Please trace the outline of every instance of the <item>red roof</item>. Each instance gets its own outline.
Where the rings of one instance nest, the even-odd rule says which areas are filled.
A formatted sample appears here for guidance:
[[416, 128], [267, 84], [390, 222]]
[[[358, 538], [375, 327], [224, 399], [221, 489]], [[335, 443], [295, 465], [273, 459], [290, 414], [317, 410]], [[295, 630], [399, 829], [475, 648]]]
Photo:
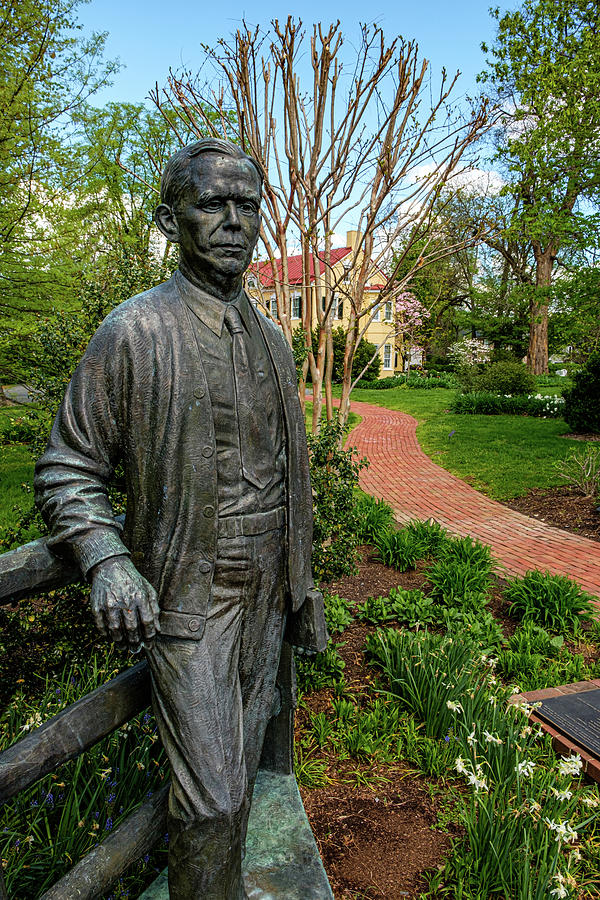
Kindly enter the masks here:
[[[257, 273], [264, 288], [272, 288], [275, 284], [271, 262], [267, 260], [252, 265], [249, 271]], [[301, 255], [287, 256], [288, 274], [288, 283], [294, 285], [302, 285], [302, 275], [303, 271]], [[330, 265], [338, 262], [351, 252], [351, 247], [331, 249]], [[274, 261], [277, 269], [277, 279], [280, 284], [283, 280], [282, 271], [282, 260], [279, 258]], [[310, 281], [314, 281], [314, 261], [311, 254], [310, 261]], [[320, 272], [323, 273], [325, 269], [325, 263], [320, 259]]]

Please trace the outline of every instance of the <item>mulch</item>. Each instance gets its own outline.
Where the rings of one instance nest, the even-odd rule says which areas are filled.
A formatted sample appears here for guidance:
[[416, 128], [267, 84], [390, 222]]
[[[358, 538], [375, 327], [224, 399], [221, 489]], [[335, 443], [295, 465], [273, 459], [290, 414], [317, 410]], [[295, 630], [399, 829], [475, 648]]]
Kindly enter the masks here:
[[599, 500], [585, 497], [568, 486], [545, 489], [532, 489], [527, 495], [504, 502], [505, 506], [550, 525], [595, 541], [600, 541], [600, 512], [598, 512]]

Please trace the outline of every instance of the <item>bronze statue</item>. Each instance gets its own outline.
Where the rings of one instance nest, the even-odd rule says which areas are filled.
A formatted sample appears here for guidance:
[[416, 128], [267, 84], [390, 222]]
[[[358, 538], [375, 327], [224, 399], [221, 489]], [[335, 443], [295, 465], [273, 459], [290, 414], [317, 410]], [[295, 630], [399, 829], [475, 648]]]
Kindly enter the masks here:
[[[50, 546], [68, 548], [91, 583], [91, 606], [97, 626], [111, 640], [136, 652], [144, 644], [152, 674], [154, 709], [173, 772], [169, 808], [169, 890], [176, 900], [234, 900], [245, 897], [241, 869], [245, 831], [265, 730], [274, 705], [275, 683], [287, 613], [299, 610], [311, 588], [312, 503], [304, 424], [297, 396], [295, 367], [291, 351], [280, 330], [252, 306], [241, 285], [258, 238], [262, 177], [257, 164], [232, 143], [208, 138], [177, 152], [166, 164], [155, 222], [168, 240], [179, 244], [180, 268], [170, 280], [118, 306], [99, 327], [68, 387], [35, 478], [36, 500], [51, 529]], [[106, 489], [118, 461], [125, 465], [128, 510], [123, 528], [115, 521]]]

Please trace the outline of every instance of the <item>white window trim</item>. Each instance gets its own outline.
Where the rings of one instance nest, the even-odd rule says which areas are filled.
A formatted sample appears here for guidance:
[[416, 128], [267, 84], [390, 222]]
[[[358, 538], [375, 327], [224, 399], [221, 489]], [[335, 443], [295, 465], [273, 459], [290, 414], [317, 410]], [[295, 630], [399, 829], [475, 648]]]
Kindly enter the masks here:
[[[382, 368], [385, 370], [392, 370], [392, 344], [385, 344], [383, 348], [383, 363]], [[386, 356], [387, 358], [387, 365], [386, 362]]]
[[[291, 296], [291, 318], [294, 320], [301, 320], [301, 294], [296, 293]], [[297, 301], [298, 307], [298, 315], [294, 315], [294, 308]]]

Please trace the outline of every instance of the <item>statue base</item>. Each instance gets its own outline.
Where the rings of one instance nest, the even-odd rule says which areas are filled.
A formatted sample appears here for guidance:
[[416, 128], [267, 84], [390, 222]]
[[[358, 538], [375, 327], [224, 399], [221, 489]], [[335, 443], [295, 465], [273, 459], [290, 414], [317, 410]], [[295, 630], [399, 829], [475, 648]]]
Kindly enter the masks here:
[[[335, 900], [332, 893], [301, 799], [295, 777], [261, 770], [256, 781], [248, 829], [246, 857], [244, 861], [244, 881], [249, 900]], [[139, 900], [169, 900], [166, 869], [141, 896]]]

